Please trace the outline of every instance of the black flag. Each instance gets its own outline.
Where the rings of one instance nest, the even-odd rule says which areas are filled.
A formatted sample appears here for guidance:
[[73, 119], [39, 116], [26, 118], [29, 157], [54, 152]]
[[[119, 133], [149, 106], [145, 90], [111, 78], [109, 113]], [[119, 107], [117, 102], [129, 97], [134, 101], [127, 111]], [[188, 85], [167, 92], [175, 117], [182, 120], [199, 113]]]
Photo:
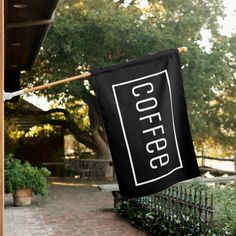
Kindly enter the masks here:
[[128, 197], [136, 197], [151, 194], [162, 190], [178, 182], [199, 176], [199, 171], [196, 160], [189, 126], [180, 65], [179, 54], [177, 49], [171, 49], [160, 53], [123, 64], [95, 70], [91, 73], [94, 77], [92, 80], [94, 84], [107, 135], [119, 187], [122, 195]]

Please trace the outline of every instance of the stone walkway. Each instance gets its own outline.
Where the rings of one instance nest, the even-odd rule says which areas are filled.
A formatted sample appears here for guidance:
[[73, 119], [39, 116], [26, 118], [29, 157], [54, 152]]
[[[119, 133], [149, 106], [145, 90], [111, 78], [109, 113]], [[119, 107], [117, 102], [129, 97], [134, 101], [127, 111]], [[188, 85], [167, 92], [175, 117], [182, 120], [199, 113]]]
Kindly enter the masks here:
[[54, 184], [50, 186], [50, 192], [47, 199], [34, 195], [32, 205], [27, 207], [16, 207], [12, 206], [12, 198], [9, 194], [5, 196], [5, 232], [4, 236], [44, 236], [48, 235], [57, 236], [143, 236], [147, 234], [133, 227], [127, 222], [119, 217], [118, 214], [113, 211], [113, 198], [111, 193], [102, 193], [97, 188], [65, 185], [56, 185]]

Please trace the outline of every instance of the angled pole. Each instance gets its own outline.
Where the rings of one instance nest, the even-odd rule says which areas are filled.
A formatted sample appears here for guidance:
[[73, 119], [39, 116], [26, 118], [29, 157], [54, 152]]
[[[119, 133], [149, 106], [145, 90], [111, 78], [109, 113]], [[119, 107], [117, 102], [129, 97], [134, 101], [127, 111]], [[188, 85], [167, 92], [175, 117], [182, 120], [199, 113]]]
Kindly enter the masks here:
[[73, 81], [87, 78], [91, 77], [91, 73], [87, 72], [83, 73], [83, 74], [71, 77], [56, 81], [43, 85], [37, 86], [36, 87], [23, 89], [23, 90], [24, 93], [28, 93], [33, 91], [40, 90], [44, 89], [49, 88], [56, 85], [62, 84]]
[[[8, 100], [15, 96], [18, 96], [22, 94], [26, 94], [35, 91], [49, 88], [57, 85], [66, 83], [77, 80], [84, 79], [91, 77], [91, 73], [89, 72], [85, 72], [85, 73], [75, 76], [71, 77], [56, 81], [46, 84], [30, 88], [22, 89], [24, 90], [17, 91], [13, 93], [4, 93], [4, 100]], [[177, 49], [180, 54], [182, 53], [186, 53], [188, 49], [186, 48], [188, 47], [179, 47], [181, 48], [177, 48]]]

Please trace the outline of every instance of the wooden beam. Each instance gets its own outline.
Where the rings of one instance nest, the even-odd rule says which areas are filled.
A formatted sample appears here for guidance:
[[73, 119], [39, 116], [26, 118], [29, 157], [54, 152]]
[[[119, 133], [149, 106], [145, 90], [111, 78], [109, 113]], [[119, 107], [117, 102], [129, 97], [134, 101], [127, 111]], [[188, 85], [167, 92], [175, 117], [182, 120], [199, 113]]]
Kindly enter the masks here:
[[[233, 176], [221, 177], [208, 178], [200, 177], [196, 178], [187, 180], [185, 181], [179, 182], [178, 185], [188, 184], [197, 183], [218, 183], [216, 184], [222, 183], [235, 182], [236, 180], [236, 175], [231, 175]], [[99, 190], [103, 192], [114, 192], [119, 191], [119, 187], [118, 184], [104, 184], [102, 185], [98, 185]]]
[[7, 24], [7, 29], [19, 28], [26, 27], [38, 26], [43, 25], [48, 25], [50, 24], [55, 20], [51, 19], [40, 19], [42, 20], [37, 20], [31, 21], [21, 22], [11, 23]]
[[0, 235], [4, 235], [4, 105], [3, 101], [4, 81], [4, 34], [4, 1], [2, 0], [0, 4]]

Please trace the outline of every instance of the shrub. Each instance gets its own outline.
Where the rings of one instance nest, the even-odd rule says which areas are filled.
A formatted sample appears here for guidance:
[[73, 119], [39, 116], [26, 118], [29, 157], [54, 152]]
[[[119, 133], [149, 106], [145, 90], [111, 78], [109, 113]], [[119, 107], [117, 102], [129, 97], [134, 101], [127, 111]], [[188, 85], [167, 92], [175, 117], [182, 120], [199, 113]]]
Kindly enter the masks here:
[[172, 202], [169, 202], [170, 206], [164, 206], [157, 201], [152, 200], [156, 198], [146, 197], [145, 201], [143, 201], [139, 198], [133, 199], [123, 199], [116, 205], [116, 209], [119, 214], [129, 220], [131, 223], [140, 227], [147, 231], [149, 235], [217, 235], [222, 236], [231, 235], [236, 236], [236, 188], [231, 186], [210, 188], [206, 184], [196, 183], [191, 184], [185, 187], [192, 191], [196, 191], [199, 195], [200, 192], [205, 192], [214, 196], [214, 219], [212, 224], [206, 224], [198, 215], [196, 211], [184, 211], [179, 214], [176, 214], [176, 209], [170, 210], [174, 207]]
[[40, 194], [44, 196], [48, 195], [48, 187], [47, 178], [50, 174], [50, 171], [46, 168], [40, 168], [34, 167], [28, 162], [21, 163], [21, 161], [17, 159], [15, 159], [13, 154], [10, 154], [5, 157], [5, 193], [15, 193], [18, 189], [27, 188], [31, 188], [34, 194]]

